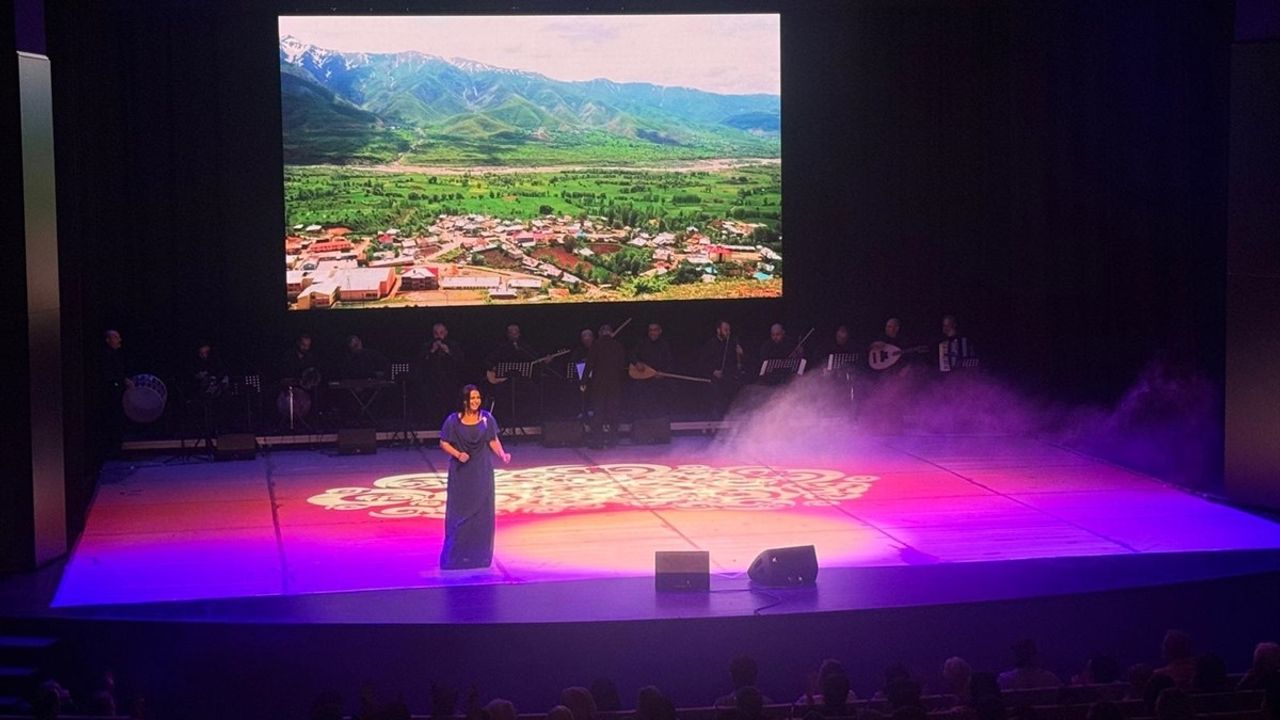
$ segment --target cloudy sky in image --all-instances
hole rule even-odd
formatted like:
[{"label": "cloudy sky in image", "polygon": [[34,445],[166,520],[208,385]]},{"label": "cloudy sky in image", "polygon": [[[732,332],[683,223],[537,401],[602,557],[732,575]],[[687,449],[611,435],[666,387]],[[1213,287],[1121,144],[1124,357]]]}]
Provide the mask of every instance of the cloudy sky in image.
[{"label": "cloudy sky in image", "polygon": [[280,37],[291,35],[306,43],[338,51],[380,53],[415,50],[448,58],[459,57],[501,67],[537,72],[554,79],[572,81],[606,78],[618,82],[643,82],[735,94],[755,93],[780,94],[779,15],[600,15],[596,16],[282,16],[279,20]]}]

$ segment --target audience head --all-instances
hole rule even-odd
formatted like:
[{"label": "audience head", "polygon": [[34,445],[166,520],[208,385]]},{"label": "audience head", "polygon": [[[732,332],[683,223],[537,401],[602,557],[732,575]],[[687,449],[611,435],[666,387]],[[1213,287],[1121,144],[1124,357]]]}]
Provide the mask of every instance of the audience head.
[{"label": "audience head", "polygon": [[507,700],[501,699],[494,699],[487,703],[483,708],[488,720],[517,720],[518,714],[516,709],[513,703]]},{"label": "audience head", "polygon": [[1171,662],[1189,659],[1193,656],[1191,637],[1185,632],[1177,629],[1167,631],[1162,642],[1162,654],[1165,662]]},{"label": "audience head", "polygon": [[41,684],[37,690],[32,705],[32,716],[38,720],[51,720],[59,716],[61,709],[63,692],[61,686],[52,679]]},{"label": "audience head", "polygon": [[1192,683],[1194,690],[1204,692],[1225,692],[1228,688],[1228,674],[1225,662],[1220,656],[1211,653],[1202,655],[1196,658],[1195,672]]},{"label": "audience head", "polygon": [[589,690],[585,688],[576,686],[564,689],[561,694],[560,704],[570,709],[575,720],[592,720],[597,711],[594,699]]},{"label": "audience head", "polygon": [[750,686],[755,686],[758,678],[758,666],[753,657],[742,655],[732,659],[729,669],[734,689]]},{"label": "audience head", "polygon": [[1259,644],[1254,648],[1252,669],[1255,674],[1264,675],[1280,670],[1280,644],[1273,642],[1264,642]]},{"label": "audience head", "polygon": [[1154,709],[1157,720],[1195,720],[1196,716],[1195,708],[1191,698],[1186,692],[1176,688],[1166,688],[1159,693]]},{"label": "audience head", "polygon": [[818,678],[820,683],[828,674],[835,673],[845,674],[845,669],[842,663],[838,660],[831,658],[827,658],[820,664],[818,672]]},{"label": "audience head", "polygon": [[762,693],[755,687],[749,685],[740,687],[734,692],[735,706],[741,720],[760,720],[764,715],[764,699]]},{"label": "audience head", "polygon": [[942,671],[946,692],[956,695],[963,695],[968,692],[970,678],[972,674],[972,668],[967,661],[959,657],[951,657],[944,662]]},{"label": "audience head", "polygon": [[1086,715],[1086,720],[1125,720],[1125,715],[1120,706],[1113,702],[1105,701],[1100,701],[1094,703],[1089,709]]},{"label": "audience head", "polygon": [[825,707],[833,709],[842,709],[846,705],[850,689],[850,683],[848,677],[842,672],[830,672],[820,678],[820,689]]},{"label": "audience head", "polygon": [[645,720],[658,720],[662,717],[664,697],[656,686],[645,686],[638,691],[636,706],[636,716]]},{"label": "audience head", "polygon": [[598,678],[592,682],[590,690],[598,710],[602,712],[611,712],[621,710],[621,702],[619,693],[615,683],[609,678]]},{"label": "audience head", "polygon": [[546,716],[546,720],[574,720],[572,712],[566,707],[562,705],[556,705],[547,712]]}]

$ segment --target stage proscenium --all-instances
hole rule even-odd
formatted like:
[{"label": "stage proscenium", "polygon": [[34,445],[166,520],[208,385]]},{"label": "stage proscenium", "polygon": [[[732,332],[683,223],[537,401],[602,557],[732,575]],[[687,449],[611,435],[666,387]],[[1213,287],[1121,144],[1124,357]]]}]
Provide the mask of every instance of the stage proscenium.
[{"label": "stage proscenium", "polygon": [[775,14],[718,15],[470,16],[286,16],[279,18],[285,209],[285,275],[289,308],[306,309],[778,297],[782,295],[781,114],[779,17]]}]

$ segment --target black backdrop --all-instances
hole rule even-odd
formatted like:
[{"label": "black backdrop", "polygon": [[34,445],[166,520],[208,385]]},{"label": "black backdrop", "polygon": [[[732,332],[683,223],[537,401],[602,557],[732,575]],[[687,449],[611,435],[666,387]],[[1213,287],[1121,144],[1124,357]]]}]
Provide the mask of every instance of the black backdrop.
[{"label": "black backdrop", "polygon": [[[754,342],[776,318],[798,331],[849,322],[857,335],[872,336],[888,314],[900,315],[918,336],[932,337],[943,312],[957,313],[985,350],[987,365],[1023,386],[1069,401],[1112,401],[1154,357],[1181,359],[1221,383],[1228,104],[1233,11],[1231,2],[936,0],[600,2],[350,2],[300,3],[194,0],[106,0],[96,3],[48,3],[49,51],[55,65],[61,235],[78,260],[69,269],[84,309],[85,350],[96,353],[101,327],[119,326],[135,356],[163,372],[200,337],[211,337],[232,359],[247,363],[277,356],[295,332],[308,331],[328,346],[350,331],[394,355],[407,353],[442,318],[473,348],[495,342],[507,320],[522,322],[533,342],[549,347],[570,343],[578,327],[628,317],[664,320],[679,349],[705,337],[717,315],[739,322]],[[781,11],[783,16],[784,192],[788,272],[783,300],[668,304],[286,313],[279,251],[282,216],[276,14],[342,12],[454,12]]]}]

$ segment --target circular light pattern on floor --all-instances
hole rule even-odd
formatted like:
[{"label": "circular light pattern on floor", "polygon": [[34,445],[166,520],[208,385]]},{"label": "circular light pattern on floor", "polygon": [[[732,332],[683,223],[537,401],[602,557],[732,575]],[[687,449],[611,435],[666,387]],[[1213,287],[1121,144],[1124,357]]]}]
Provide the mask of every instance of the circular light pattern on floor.
[{"label": "circular light pattern on floor", "polygon": [[[612,509],[757,510],[775,510],[809,506],[824,506],[861,497],[878,478],[870,475],[851,475],[839,470],[753,466],[664,465],[660,464],[623,463],[595,465],[554,465],[495,471],[498,515],[532,515]],[[369,487],[336,487],[307,499],[309,503],[331,510],[362,511],[379,518],[444,518],[447,480],[444,473],[419,473],[381,477]]]}]

